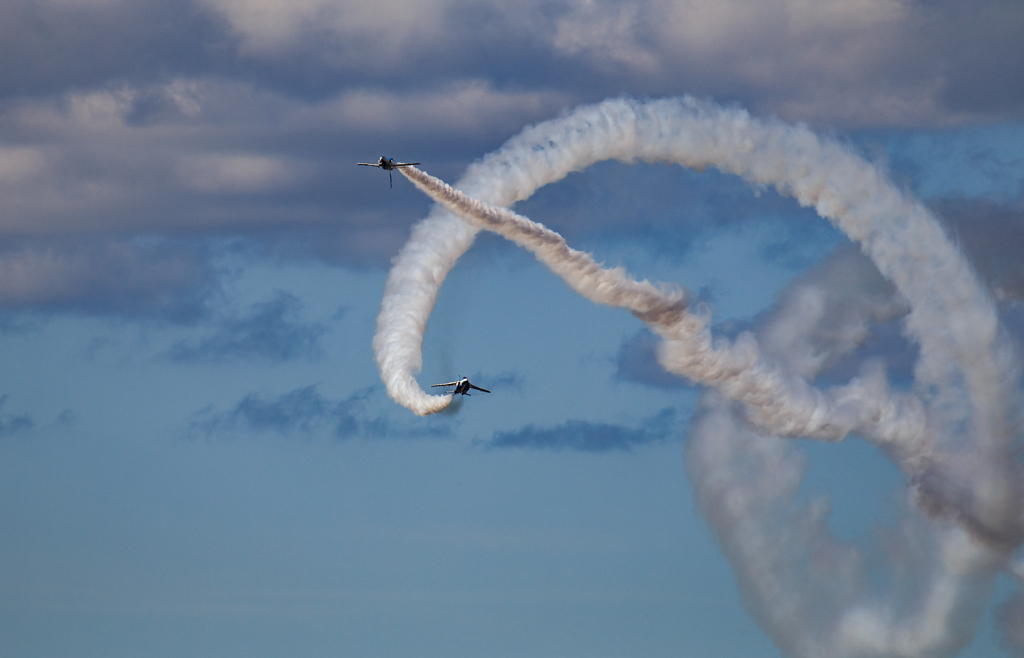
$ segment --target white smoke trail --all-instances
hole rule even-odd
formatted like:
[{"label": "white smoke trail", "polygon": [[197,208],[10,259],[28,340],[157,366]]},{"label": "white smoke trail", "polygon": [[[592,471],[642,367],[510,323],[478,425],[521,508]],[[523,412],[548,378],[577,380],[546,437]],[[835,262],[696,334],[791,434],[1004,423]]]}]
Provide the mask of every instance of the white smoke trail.
[{"label": "white smoke trail", "polygon": [[[916,596],[899,595],[904,607],[872,602],[838,580],[828,593],[808,585],[808,566],[797,559],[802,538],[834,549],[836,544],[811,514],[777,518],[792,502],[799,470],[761,445],[762,440],[731,416],[736,410],[722,402],[695,427],[688,463],[704,512],[716,529],[759,619],[780,645],[798,655],[941,655],[957,649],[972,632],[981,590],[1022,536],[1020,468],[1014,457],[1018,408],[1017,361],[986,292],[926,209],[902,194],[862,158],[804,128],[753,119],[744,112],[684,99],[643,102],[619,99],[588,107],[526,131],[472,167],[459,186],[475,198],[500,206],[528,197],[539,187],[603,159],[675,163],[696,168],[714,166],[796,198],[801,205],[811,206],[856,241],[907,302],[906,332],[922,349],[915,372],[917,396],[892,394],[880,369],[825,394],[806,382],[813,367],[786,368],[771,363],[752,334],[742,335],[735,343],[713,342],[704,320],[686,313],[683,294],[634,281],[620,271],[604,271],[585,255],[570,249],[559,236],[511,212],[470,199],[417,171],[404,172],[448,208],[527,247],[573,287],[593,300],[628,307],[665,339],[658,357],[666,368],[715,387],[720,394],[743,403],[747,419],[773,434],[838,439],[855,430],[883,447],[915,481],[918,505],[935,516],[959,522],[957,527],[920,522],[917,544],[930,546]],[[420,368],[422,335],[438,288],[459,255],[471,244],[476,228],[440,211],[418,225],[390,275],[373,345],[384,380],[393,398],[421,415],[439,411],[451,398],[427,396],[412,377]],[[759,463],[758,477],[730,477],[743,463]],[[780,600],[806,617],[780,616]],[[775,561],[761,549],[774,545]],[[736,500],[760,501],[737,507]]]},{"label": "white smoke trail", "polygon": [[605,270],[587,254],[571,249],[558,234],[509,210],[479,202],[411,166],[402,170],[411,181],[460,217],[502,235],[527,248],[579,293],[594,302],[627,308],[667,340],[660,361],[669,370],[703,384],[715,386],[734,399],[745,402],[760,426],[786,436],[812,437],[839,440],[854,430],[899,446],[913,460],[920,462],[926,454],[920,445],[924,437],[924,413],[916,397],[890,394],[884,381],[859,381],[826,395],[804,380],[766,362],[759,356],[758,344],[747,333],[734,345],[722,340],[714,346],[706,318],[687,313],[684,294],[678,289],[660,289],[647,282],[635,282],[621,268]]},{"label": "white smoke trail", "polygon": [[[755,432],[742,421],[737,406],[712,393],[704,397],[686,445],[686,464],[701,507],[738,572],[744,599],[777,644],[796,656],[928,656],[949,654],[972,639],[992,577],[1001,564],[1008,548],[975,541],[962,527],[936,523],[911,513],[911,501],[904,501],[900,532],[889,532],[883,547],[888,563],[881,565],[856,545],[840,542],[827,531],[828,502],[817,500],[801,506],[798,493],[805,461],[791,443]],[[875,276],[852,254],[841,251],[793,285],[757,334],[766,352],[783,357],[806,377],[814,377],[828,359],[851,351],[859,340],[856,334],[873,318],[885,318],[900,312],[898,300],[876,285]],[[867,574],[888,571],[884,585]]]},{"label": "white smoke trail", "polygon": [[[899,533],[889,533],[884,546],[889,563],[877,566],[858,546],[839,541],[828,531],[828,503],[819,499],[800,507],[798,493],[806,460],[788,442],[753,431],[730,404],[711,392],[703,400],[686,445],[686,467],[695,487],[699,506],[711,524],[738,577],[745,604],[781,649],[794,656],[890,656],[913,657],[950,655],[971,640],[993,577],[1005,558],[1005,552],[977,542],[957,526],[939,524],[922,517],[902,516]],[[872,584],[868,573],[882,569],[890,576],[884,587]]]}]

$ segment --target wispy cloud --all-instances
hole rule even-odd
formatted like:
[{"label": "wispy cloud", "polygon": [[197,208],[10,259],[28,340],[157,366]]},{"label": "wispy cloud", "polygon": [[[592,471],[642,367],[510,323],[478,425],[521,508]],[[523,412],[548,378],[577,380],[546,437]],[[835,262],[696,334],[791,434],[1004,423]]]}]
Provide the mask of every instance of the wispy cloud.
[{"label": "wispy cloud", "polygon": [[570,100],[566,94],[556,91],[507,91],[496,89],[488,80],[474,79],[454,80],[439,91],[399,93],[383,89],[362,89],[348,91],[333,99],[309,108],[302,116],[319,123],[342,123],[358,130],[384,131],[425,129],[450,135],[464,136],[472,134],[485,134],[491,130],[514,126],[524,117],[537,117],[549,115],[565,105]]},{"label": "wispy cloud", "polygon": [[486,382],[485,387],[490,389],[506,391],[512,390],[517,391],[521,391],[524,385],[524,380],[518,373],[511,371],[503,371],[496,374],[485,374],[478,372],[471,376],[471,381],[475,382],[479,381]]},{"label": "wispy cloud", "polygon": [[367,387],[342,400],[333,400],[322,395],[315,385],[298,388],[277,397],[266,398],[254,393],[247,395],[229,411],[219,411],[210,406],[194,416],[187,433],[190,437],[211,437],[231,433],[259,434],[272,433],[282,436],[298,435],[307,437],[320,432],[327,432],[341,439],[366,438],[444,437],[451,432],[448,424],[440,420],[425,427],[421,424],[411,428],[395,426],[386,416],[371,412],[371,401],[379,394],[380,386]]},{"label": "wispy cloud", "polygon": [[671,407],[666,407],[657,414],[643,421],[639,427],[626,427],[621,425],[574,420],[549,428],[538,428],[531,424],[514,432],[495,432],[491,440],[483,443],[485,449],[516,448],[541,449],[559,451],[566,450],[586,452],[628,451],[634,448],[666,440],[677,425],[677,411]]},{"label": "wispy cloud", "polygon": [[247,315],[223,320],[213,334],[194,342],[180,341],[171,347],[169,354],[172,360],[181,361],[210,360],[257,357],[277,361],[284,361],[314,354],[319,350],[318,340],[327,330],[325,326],[315,323],[303,323],[298,318],[302,303],[296,296],[279,290],[275,297],[268,301],[252,305]]},{"label": "wispy cloud", "polygon": [[[0,415],[0,436],[8,436],[16,434],[20,432],[32,429],[35,425],[34,420],[28,414],[16,414],[4,413]],[[0,409],[6,404],[8,398],[8,394],[0,395]]]}]

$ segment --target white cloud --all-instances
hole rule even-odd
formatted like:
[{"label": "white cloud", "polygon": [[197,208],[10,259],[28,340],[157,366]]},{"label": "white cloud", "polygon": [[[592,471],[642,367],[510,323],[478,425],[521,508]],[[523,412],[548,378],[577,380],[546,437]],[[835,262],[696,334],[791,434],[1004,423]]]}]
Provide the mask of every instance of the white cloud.
[{"label": "white cloud", "polygon": [[260,55],[273,54],[296,46],[311,33],[318,34],[325,33],[341,40],[352,40],[370,56],[377,58],[394,59],[402,42],[414,33],[432,33],[441,29],[445,18],[446,0],[390,0],[386,2],[361,2],[357,0],[199,0],[207,7],[223,17],[241,40],[243,52]]},{"label": "white cloud", "polygon": [[38,4],[54,8],[59,10],[72,9],[87,9],[91,10],[115,8],[125,4],[131,0],[39,0]]},{"label": "white cloud", "polygon": [[960,0],[646,0],[625,4],[608,0],[562,0],[508,4],[459,0],[437,0],[367,3],[350,0],[201,0],[204,6],[227,22],[243,54],[284,64],[300,60],[358,76],[404,76],[420,70],[435,86],[483,75],[476,63],[502,60],[503,80],[524,88],[543,86],[575,95],[573,102],[620,93],[643,95],[695,94],[739,100],[758,113],[776,113],[787,119],[845,127],[947,125],[984,117],[986,112],[1019,110],[1022,96],[1008,87],[1011,66],[999,62],[1018,60],[1021,48],[1011,36],[1024,17],[1012,0],[979,0],[976,11],[967,11]]},{"label": "white cloud", "polygon": [[202,97],[199,84],[195,81],[178,78],[166,85],[163,90],[164,94],[183,115],[190,117],[198,116],[202,110]]},{"label": "white cloud", "polygon": [[742,51],[753,45],[774,44],[780,47],[795,40],[834,40],[853,35],[862,37],[870,32],[904,20],[908,15],[907,3],[902,0],[766,0],[755,2],[748,0],[690,0],[686,2],[670,2],[666,0],[651,0],[650,24],[665,46],[676,45],[690,52],[706,54]]},{"label": "white cloud", "polygon": [[[545,91],[501,91],[475,79],[420,93],[373,89],[348,90],[328,99],[309,101],[230,79],[179,77],[149,84],[68,91],[53,98],[20,99],[0,112],[0,154],[0,236],[39,236],[70,232],[85,235],[112,231],[215,230],[226,225],[254,232],[283,221],[307,226],[335,218],[334,226],[346,231],[346,243],[386,240],[386,249],[370,245],[373,254],[391,251],[395,235],[380,227],[404,226],[406,216],[392,214],[384,221],[375,213],[372,231],[359,224],[367,210],[353,177],[338,178],[333,168],[344,161],[346,173],[353,162],[378,155],[372,144],[414,141],[432,146],[453,136],[478,139],[510,133],[524,124],[555,114],[570,101],[562,94]],[[301,191],[302,202],[275,198],[274,204],[265,204],[266,194]],[[257,195],[236,208],[225,195]],[[346,200],[339,218],[338,194]]]},{"label": "white cloud", "polygon": [[[975,14],[967,16],[954,1],[927,3],[904,0],[647,0],[627,5],[599,0],[574,0],[557,20],[549,45],[554,53],[603,71],[610,62],[619,66],[615,77],[630,77],[629,88],[655,94],[691,93],[740,98],[757,113],[776,113],[786,119],[853,127],[947,125],[977,118],[978,114],[952,108],[950,90],[965,87],[956,54],[985,48],[981,35],[997,30],[998,17],[1007,14],[1003,0],[984,0]],[[988,90],[987,76],[999,74],[991,68],[976,72],[976,84]],[[993,47],[1013,57],[1006,42],[993,38]],[[1013,91],[993,94],[1003,102],[1012,104]],[[957,100],[962,106],[981,109],[982,103]],[[971,50],[964,50],[964,41],[977,41]],[[998,62],[1001,56],[993,52],[990,58]]]},{"label": "white cloud", "polygon": [[470,134],[512,123],[517,127],[526,122],[555,113],[568,102],[568,95],[549,91],[499,91],[492,88],[485,80],[465,80],[435,91],[402,93],[386,90],[367,89],[348,91],[299,115],[299,119],[343,124],[352,130],[388,130],[412,127],[457,134]]},{"label": "white cloud", "polygon": [[179,181],[186,187],[200,192],[247,193],[276,191],[292,186],[306,174],[305,168],[280,158],[256,155],[236,154],[203,154],[199,155],[184,155],[179,159],[176,170]]},{"label": "white cloud", "polygon": [[584,0],[571,14],[556,21],[553,46],[556,51],[571,56],[582,54],[596,58],[602,62],[619,63],[644,71],[653,70],[657,60],[656,55],[638,43],[636,31],[639,24],[640,4],[614,4],[604,8],[593,0]]},{"label": "white cloud", "polygon": [[124,127],[126,119],[131,112],[139,95],[137,90],[129,86],[123,86],[117,89],[96,89],[88,91],[70,91],[57,98],[49,99],[33,99],[12,103],[11,107],[0,114],[0,130],[10,134],[14,132],[25,132],[50,137],[57,135],[67,136],[92,132],[109,136],[112,129],[116,130]]},{"label": "white cloud", "polygon": [[85,124],[114,126],[122,124],[130,111],[137,96],[137,91],[126,86],[114,91],[97,91],[85,93],[71,93],[66,96],[67,115],[77,123]]},{"label": "white cloud", "polygon": [[769,106],[773,112],[784,118],[795,120],[825,121],[832,124],[855,127],[911,127],[921,125],[950,126],[973,119],[970,113],[945,109],[941,105],[942,80],[936,79],[918,87],[877,85],[874,89],[868,89],[866,80],[854,81],[848,89],[839,89],[835,86],[807,87],[797,90],[789,97],[774,99]]},{"label": "white cloud", "polygon": [[29,147],[0,147],[0,184],[11,183],[19,183],[39,175],[45,167],[45,157],[40,149]]}]

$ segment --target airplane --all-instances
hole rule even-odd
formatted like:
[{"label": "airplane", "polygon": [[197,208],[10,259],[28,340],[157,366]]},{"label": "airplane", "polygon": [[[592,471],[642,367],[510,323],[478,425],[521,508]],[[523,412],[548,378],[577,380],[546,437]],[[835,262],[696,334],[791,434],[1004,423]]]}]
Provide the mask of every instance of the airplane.
[{"label": "airplane", "polygon": [[454,386],[455,388],[449,392],[452,396],[459,394],[466,395],[470,395],[469,392],[470,389],[481,391],[486,393],[490,393],[490,391],[471,384],[467,377],[462,377],[460,380],[448,383],[431,385],[431,387],[443,387]]},{"label": "airplane", "polygon": [[389,180],[393,189],[392,170],[399,167],[418,165],[422,163],[396,163],[393,158],[388,158],[381,156],[377,163],[356,163],[360,166],[368,166],[381,168],[389,172]]}]

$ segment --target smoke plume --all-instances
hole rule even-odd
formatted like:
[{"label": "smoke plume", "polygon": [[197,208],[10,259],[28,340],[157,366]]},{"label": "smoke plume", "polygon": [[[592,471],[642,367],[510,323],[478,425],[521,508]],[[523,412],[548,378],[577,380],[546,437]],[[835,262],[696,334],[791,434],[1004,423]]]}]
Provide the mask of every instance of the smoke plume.
[{"label": "smoke plume", "polygon": [[[1018,360],[987,291],[928,210],[895,187],[876,168],[846,148],[807,129],[685,98],[642,102],[622,98],[579,109],[561,118],[528,129],[471,167],[456,189],[412,167],[400,170],[440,206],[414,230],[389,276],[373,346],[390,396],[419,415],[438,412],[450,403],[450,396],[427,396],[416,382],[426,321],[445,276],[482,227],[525,247],[580,294],[593,301],[629,309],[660,337],[659,361],[667,370],[709,387],[687,446],[687,466],[703,511],[738,574],[747,607],[781,647],[796,656],[948,655],[970,640],[991,581],[1024,538],[1024,489],[1018,457],[1020,400]],[[685,289],[635,280],[621,269],[605,269],[554,232],[505,208],[570,173],[607,159],[679,164],[696,169],[714,167],[792,197],[815,210],[855,242],[894,289],[887,299],[844,305],[843,331],[821,331],[837,304],[834,288],[807,286],[794,290],[758,335],[747,331],[732,341],[712,338],[707,315],[690,312]],[[911,481],[902,549],[887,565],[896,574],[886,590],[865,585],[866,557],[830,536],[819,505],[799,506],[800,456],[781,437],[840,441],[854,433],[884,449]],[[905,312],[904,332],[920,349],[912,392],[893,392],[883,367],[875,363],[846,384],[823,391],[810,382],[824,364],[855,349],[860,329],[875,316]],[[1021,631],[1012,627],[1022,616],[1005,614],[1012,638]]]}]

